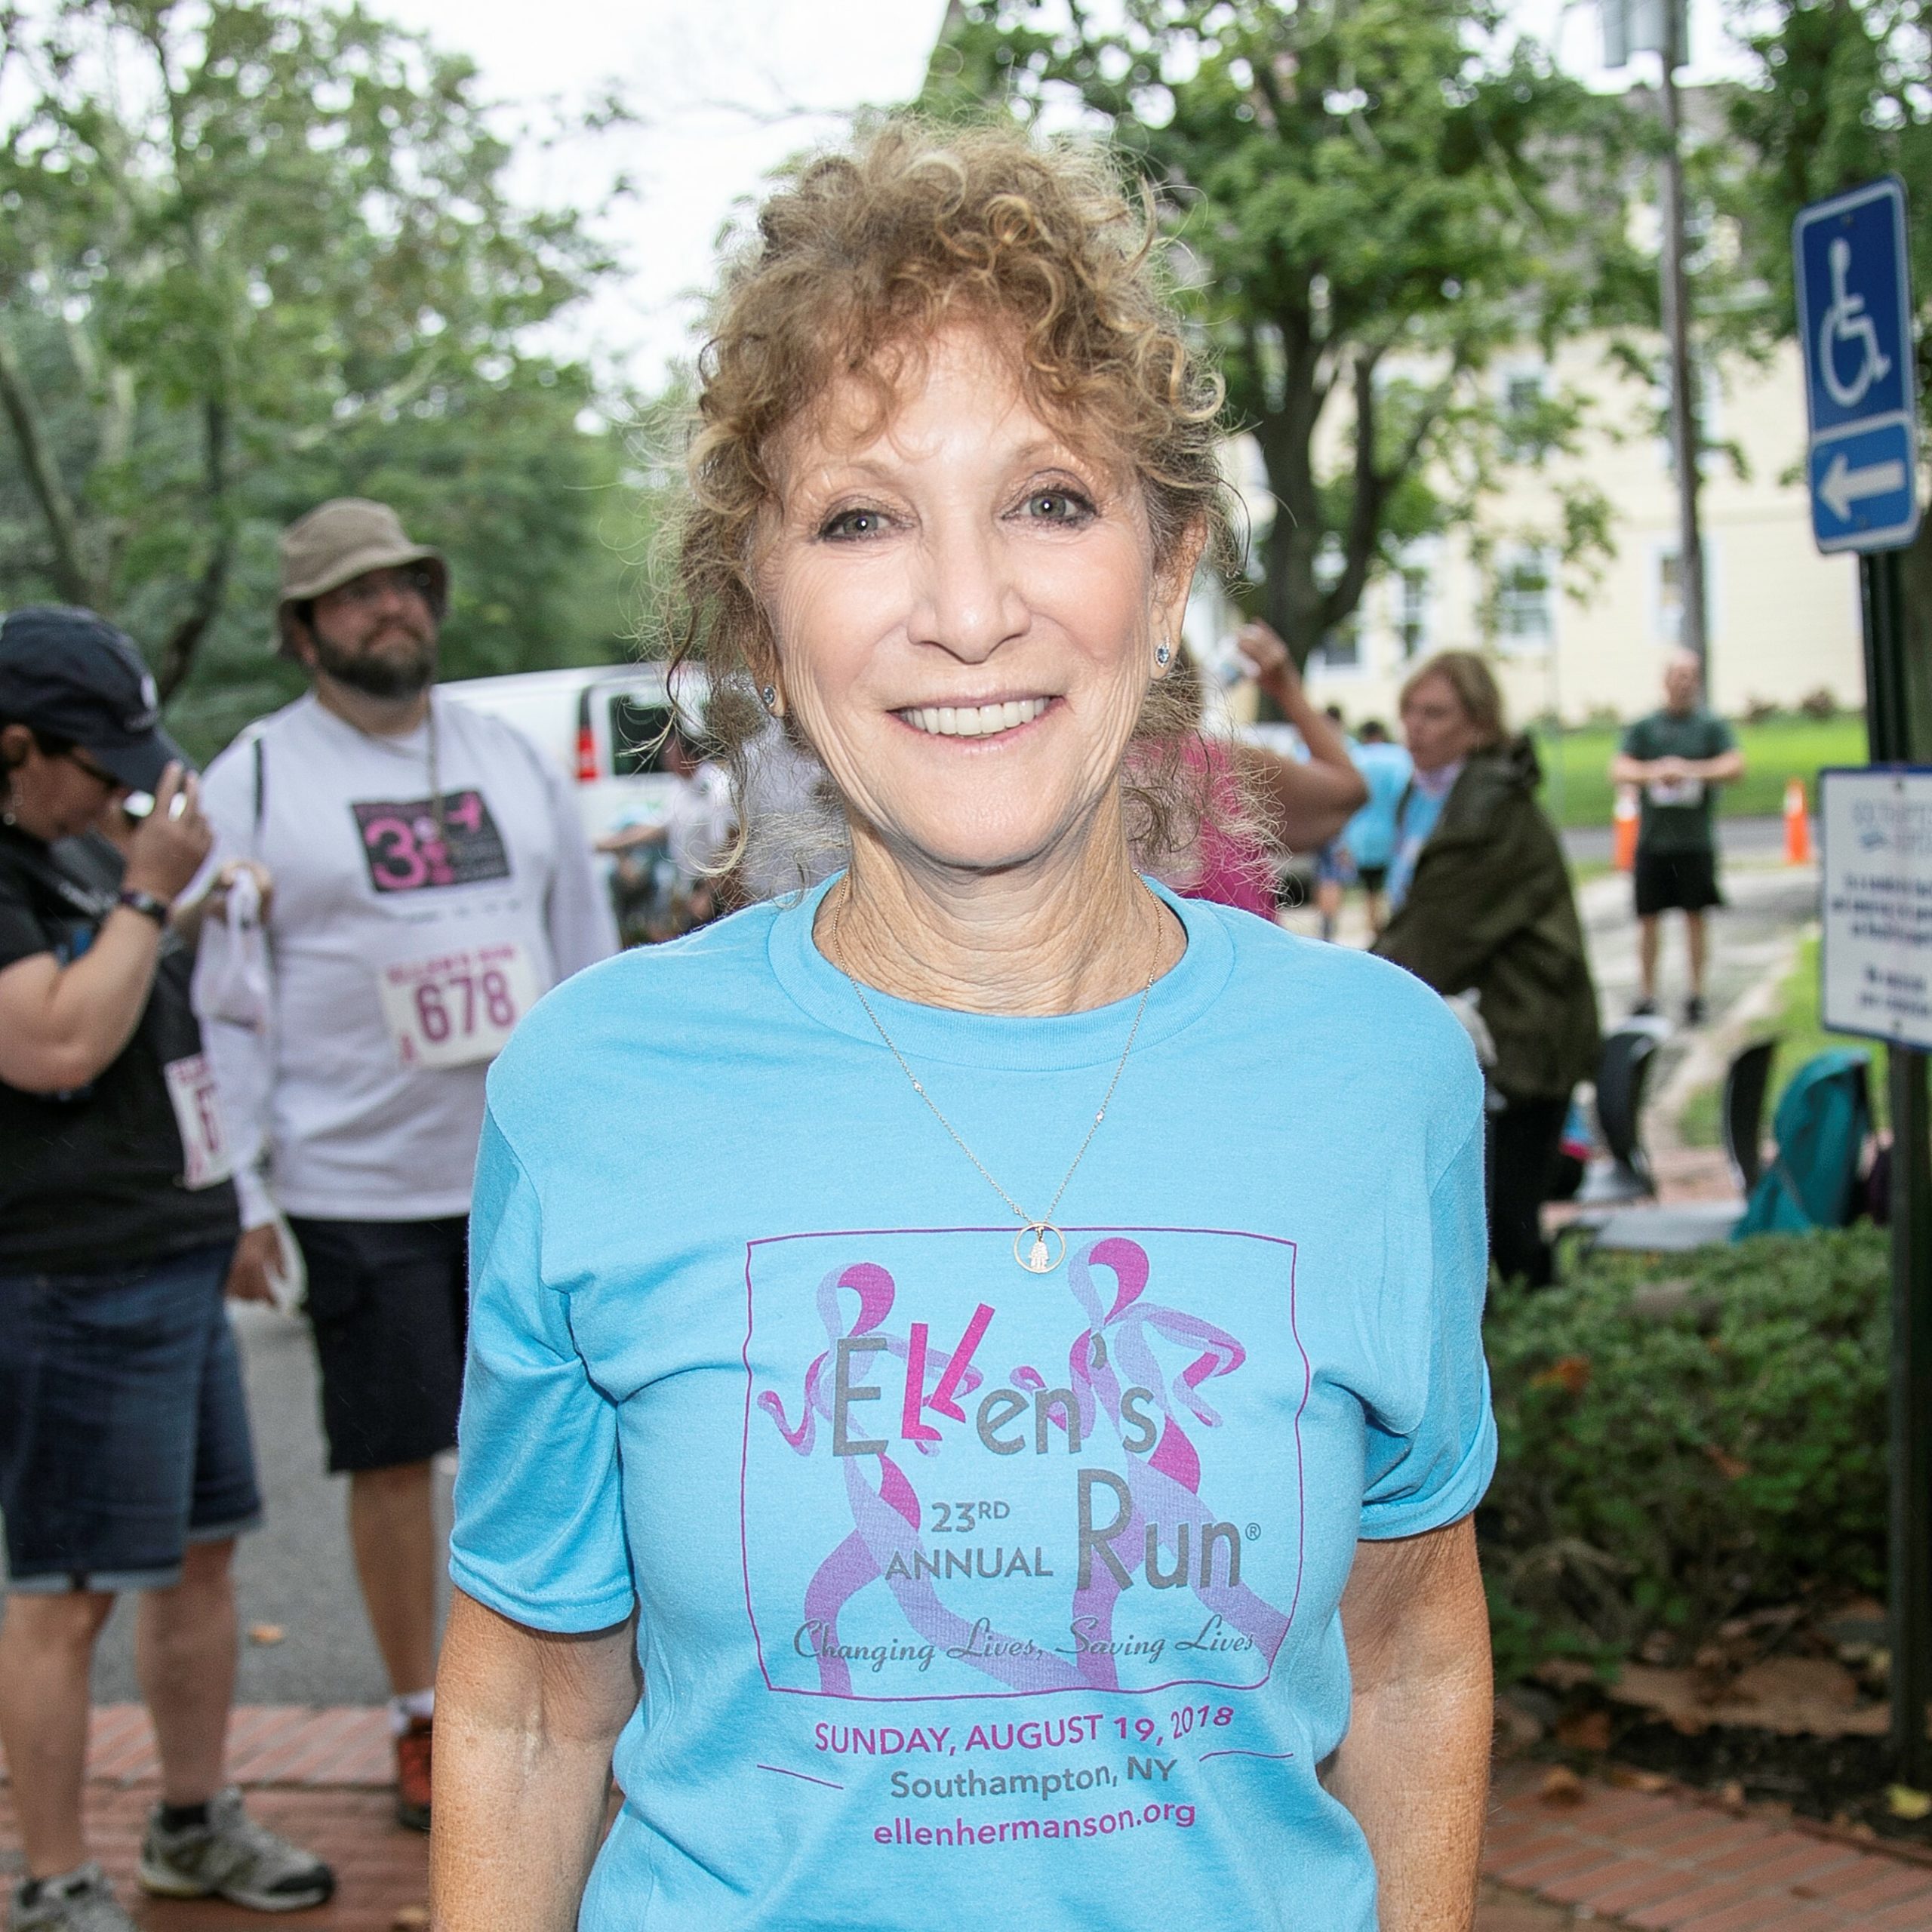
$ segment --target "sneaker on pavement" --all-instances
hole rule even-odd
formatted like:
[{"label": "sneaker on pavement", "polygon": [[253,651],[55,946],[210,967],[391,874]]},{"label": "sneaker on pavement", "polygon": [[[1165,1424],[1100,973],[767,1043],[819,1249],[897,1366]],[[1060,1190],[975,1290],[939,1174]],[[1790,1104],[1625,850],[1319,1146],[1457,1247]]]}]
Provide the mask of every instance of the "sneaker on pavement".
[{"label": "sneaker on pavement", "polygon": [[1694,995],[1687,998],[1684,1010],[1684,1020],[1687,1026],[1694,1026],[1703,1024],[1706,1017],[1706,1001],[1701,995]]},{"label": "sneaker on pavement", "polygon": [[1636,1001],[1630,1009],[1632,1017],[1654,1017],[1658,1012],[1657,1002],[1653,997],[1644,996]]},{"label": "sneaker on pavement", "polygon": [[330,1866],[246,1814],[239,1790],[231,1786],[209,1800],[208,1823],[171,1832],[162,1826],[159,1806],[151,1813],[137,1869],[138,1882],[150,1894],[177,1898],[220,1897],[237,1905],[260,1911],[297,1910],[324,1903],[334,1893],[334,1878]]},{"label": "sneaker on pavement", "polygon": [[116,1901],[111,1884],[98,1863],[90,1861],[69,1873],[39,1883],[23,1881],[13,1888],[8,1921],[10,1932],[138,1932],[134,1921]]},{"label": "sneaker on pavement", "polygon": [[398,1823],[408,1829],[426,1832],[430,1829],[433,1718],[413,1715],[406,1729],[396,1737],[396,1815]]}]

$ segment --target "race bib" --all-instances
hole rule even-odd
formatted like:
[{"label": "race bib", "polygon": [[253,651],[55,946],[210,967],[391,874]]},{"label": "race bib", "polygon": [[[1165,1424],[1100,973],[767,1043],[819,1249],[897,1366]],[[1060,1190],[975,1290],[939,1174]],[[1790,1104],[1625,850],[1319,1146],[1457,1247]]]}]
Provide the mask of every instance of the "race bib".
[{"label": "race bib", "polygon": [[1651,804],[1660,807],[1697,806],[1702,802],[1704,795],[1704,782],[1694,777],[1672,781],[1654,780],[1646,788]]},{"label": "race bib", "polygon": [[534,969],[521,944],[509,941],[449,951],[417,960],[398,962],[380,968],[378,983],[383,1013],[401,1065],[411,1070],[450,1068],[492,1060],[502,1049],[521,1016],[534,1003],[542,991]]},{"label": "race bib", "polygon": [[183,1156],[183,1186],[191,1190],[203,1189],[232,1177],[233,1163],[215,1092],[214,1075],[205,1055],[197,1054],[166,1063],[163,1069],[177,1125]]}]

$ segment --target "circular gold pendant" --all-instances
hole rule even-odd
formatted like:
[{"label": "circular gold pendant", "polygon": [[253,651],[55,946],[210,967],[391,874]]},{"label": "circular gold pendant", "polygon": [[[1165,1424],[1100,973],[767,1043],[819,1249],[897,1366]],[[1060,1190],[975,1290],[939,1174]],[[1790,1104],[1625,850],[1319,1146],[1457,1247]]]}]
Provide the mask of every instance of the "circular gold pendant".
[{"label": "circular gold pendant", "polygon": [[1053,1272],[1064,1259],[1066,1244],[1063,1233],[1051,1222],[1029,1222],[1017,1232],[1014,1244],[1014,1258],[1023,1269],[1037,1275]]}]

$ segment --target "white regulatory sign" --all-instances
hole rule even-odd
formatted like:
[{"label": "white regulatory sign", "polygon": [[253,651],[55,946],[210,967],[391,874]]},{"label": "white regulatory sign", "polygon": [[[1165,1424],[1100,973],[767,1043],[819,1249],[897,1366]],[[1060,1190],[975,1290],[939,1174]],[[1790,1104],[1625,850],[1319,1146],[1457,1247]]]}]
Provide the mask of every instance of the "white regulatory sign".
[{"label": "white regulatory sign", "polygon": [[1819,774],[1823,872],[1822,1017],[1827,1029],[1932,1051],[1932,768],[1890,766],[1829,770]]}]

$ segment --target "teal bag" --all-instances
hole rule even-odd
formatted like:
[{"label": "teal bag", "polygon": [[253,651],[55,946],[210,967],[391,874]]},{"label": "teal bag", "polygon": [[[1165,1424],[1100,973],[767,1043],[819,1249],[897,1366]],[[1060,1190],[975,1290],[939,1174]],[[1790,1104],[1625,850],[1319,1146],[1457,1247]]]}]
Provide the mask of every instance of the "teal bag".
[{"label": "teal bag", "polygon": [[1862,1051],[1836,1050],[1820,1053],[1804,1063],[1791,1078],[1777,1107],[1773,1124],[1777,1152],[1750,1195],[1745,1213],[1732,1232],[1733,1240],[1759,1233],[1845,1227],[1855,1217],[1861,1161],[1871,1122],[1868,1080],[1870,1056]]}]

